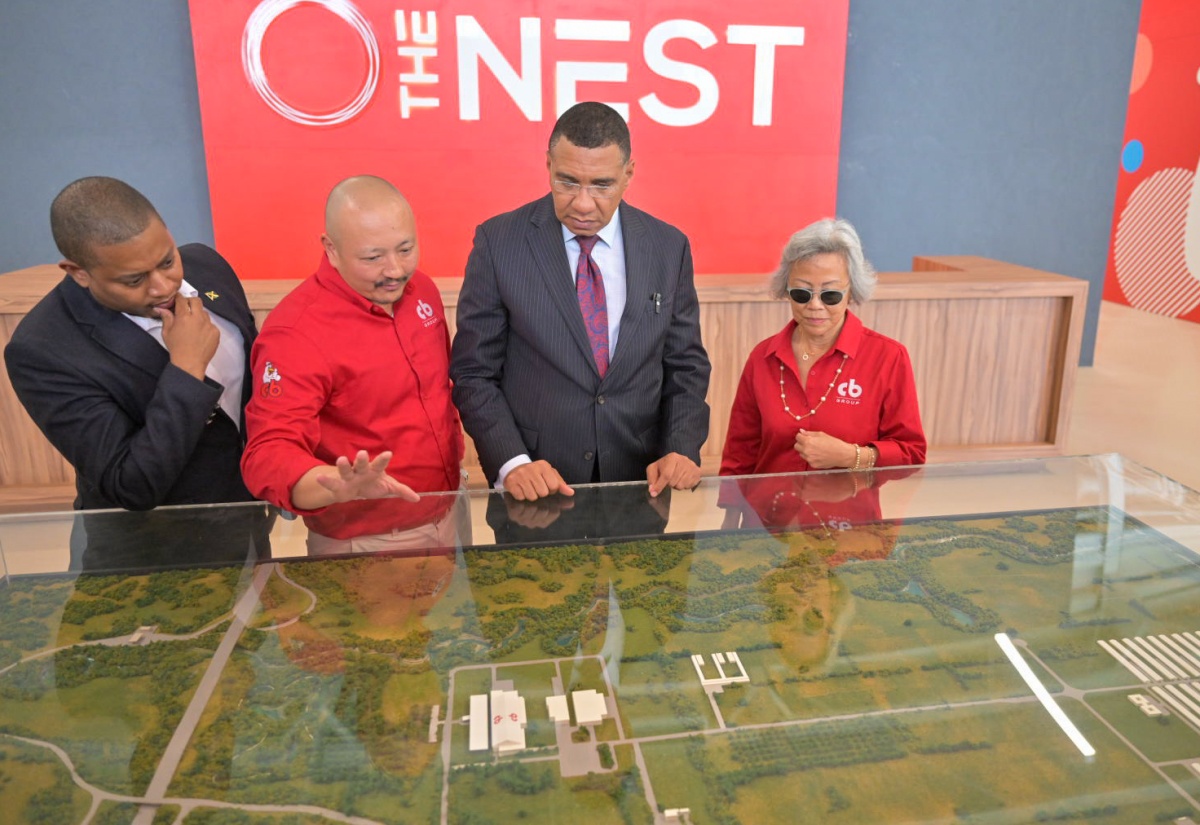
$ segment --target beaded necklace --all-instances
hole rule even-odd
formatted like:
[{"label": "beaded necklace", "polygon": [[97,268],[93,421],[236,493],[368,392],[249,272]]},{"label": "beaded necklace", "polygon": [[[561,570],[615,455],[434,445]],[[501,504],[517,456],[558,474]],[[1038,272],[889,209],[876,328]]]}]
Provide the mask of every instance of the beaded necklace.
[{"label": "beaded necklace", "polygon": [[833,390],[844,368],[849,355],[844,353],[840,364],[833,378],[817,404],[805,414],[798,415],[790,410],[785,392],[785,366],[780,363],[780,396],[785,411],[797,421],[801,421],[813,415],[819,410]]}]

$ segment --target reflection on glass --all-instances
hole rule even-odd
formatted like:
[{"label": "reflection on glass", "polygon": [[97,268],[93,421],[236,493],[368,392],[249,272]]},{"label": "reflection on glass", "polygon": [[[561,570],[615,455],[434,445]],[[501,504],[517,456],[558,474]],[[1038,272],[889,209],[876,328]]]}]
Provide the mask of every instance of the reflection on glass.
[{"label": "reflection on glass", "polygon": [[275,516],[266,504],[248,504],[235,506],[168,507],[149,511],[85,511],[73,515],[70,539],[71,569],[91,572],[153,569],[162,567],[212,565],[249,562],[270,556],[270,534]]},{"label": "reflection on glass", "polygon": [[519,501],[507,494],[490,496],[487,509],[487,523],[493,528],[496,545],[610,538],[662,534],[668,521],[672,491],[668,488],[655,497],[651,497],[646,483],[603,485],[576,485],[573,497],[557,495],[531,502]]},{"label": "reflection on glass", "polygon": [[[395,507],[350,507],[325,522],[337,542],[424,531],[426,544],[312,554],[302,521],[275,521],[269,560],[96,573],[71,569],[66,552],[73,517],[0,518],[0,548],[9,574],[0,587],[0,774],[0,810],[6,823],[83,822],[96,791],[108,794],[91,821],[133,822],[143,804],[156,821],[274,822],[343,819],[383,823],[604,821],[746,823],[933,821],[1016,823],[1044,821],[1167,822],[1194,815],[1200,775],[1191,765],[1200,747],[1200,637],[1194,610],[1200,591],[1200,496],[1116,457],[924,468],[909,475],[807,474],[707,481],[649,515],[644,484],[599,488],[550,520],[519,523],[502,496],[488,493],[441,497],[417,524]],[[1054,722],[997,641],[999,633],[1097,753],[1087,761]],[[469,515],[476,540],[438,530]],[[33,568],[57,540],[63,562]]]},{"label": "reflection on glass", "polygon": [[443,494],[423,497],[417,504],[394,499],[383,499],[356,501],[333,505],[303,519],[308,531],[307,551],[310,556],[327,556],[339,554],[412,551],[427,548],[451,548],[471,543],[471,527],[468,497],[458,494]]}]

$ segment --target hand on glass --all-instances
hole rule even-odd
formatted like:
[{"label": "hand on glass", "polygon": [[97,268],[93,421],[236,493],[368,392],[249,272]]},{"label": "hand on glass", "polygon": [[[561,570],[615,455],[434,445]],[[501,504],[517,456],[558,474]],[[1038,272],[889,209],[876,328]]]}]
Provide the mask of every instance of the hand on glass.
[{"label": "hand on glass", "polygon": [[668,487],[681,490],[693,488],[699,484],[701,477],[700,467],[689,458],[681,454],[672,452],[666,455],[647,467],[647,479],[651,496],[655,497]]},{"label": "hand on glass", "polygon": [[504,488],[516,501],[533,501],[556,493],[566,496],[574,496],[574,491],[564,480],[555,468],[543,459],[518,466],[509,472],[502,483]]}]

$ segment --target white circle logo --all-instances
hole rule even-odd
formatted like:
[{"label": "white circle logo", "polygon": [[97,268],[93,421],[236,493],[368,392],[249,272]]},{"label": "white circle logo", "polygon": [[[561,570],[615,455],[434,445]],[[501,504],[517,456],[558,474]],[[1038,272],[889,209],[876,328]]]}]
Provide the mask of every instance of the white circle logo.
[{"label": "white circle logo", "polygon": [[858,398],[863,394],[863,389],[852,377],[848,382],[844,382],[838,385],[837,390],[838,394],[843,397]]},{"label": "white circle logo", "polygon": [[[249,82],[268,106],[287,119],[303,125],[318,126],[331,126],[346,122],[360,113],[371,100],[376,90],[380,72],[380,56],[377,41],[367,20],[349,0],[264,0],[251,15],[244,30],[242,44],[242,62]],[[315,114],[296,109],[281,99],[270,87],[262,61],[262,43],[267,29],[282,13],[306,3],[317,5],[334,14],[350,25],[360,37],[368,57],[368,77],[357,95],[349,104],[331,113]]]},{"label": "white circle logo", "polygon": [[416,307],[416,313],[421,320],[426,320],[432,317],[434,313],[432,306],[423,300],[419,300]]}]

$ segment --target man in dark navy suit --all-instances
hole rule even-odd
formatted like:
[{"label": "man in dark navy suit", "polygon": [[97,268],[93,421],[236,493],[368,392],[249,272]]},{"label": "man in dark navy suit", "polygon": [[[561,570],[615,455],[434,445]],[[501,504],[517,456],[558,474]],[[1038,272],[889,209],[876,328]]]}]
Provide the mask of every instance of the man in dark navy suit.
[{"label": "man in dark navy suit", "polygon": [[71,183],[56,197],[51,208],[52,230],[67,276],[21,321],[3,355],[16,395],[49,440],[76,469],[77,509],[118,508],[144,511],[161,505],[244,501],[253,500],[240,478],[239,463],[244,443],[242,411],[252,384],[246,369],[256,330],[243,288],[229,264],[213,250],[197,243],[178,248],[156,210],[144,196],[123,181],[91,176]]},{"label": "man in dark navy suit", "polygon": [[550,194],[486,222],[477,228],[459,299],[451,365],[454,400],[476,445],[486,477],[521,502],[532,502],[555,493],[571,496],[577,483],[647,480],[651,497],[669,488],[690,488],[700,480],[699,451],[708,434],[709,410],[705,400],[710,367],[700,336],[698,306],[689,241],[679,230],[622,201],[634,173],[628,128],[619,113],[602,103],[575,104],[560,117],[550,135],[547,160]]}]

